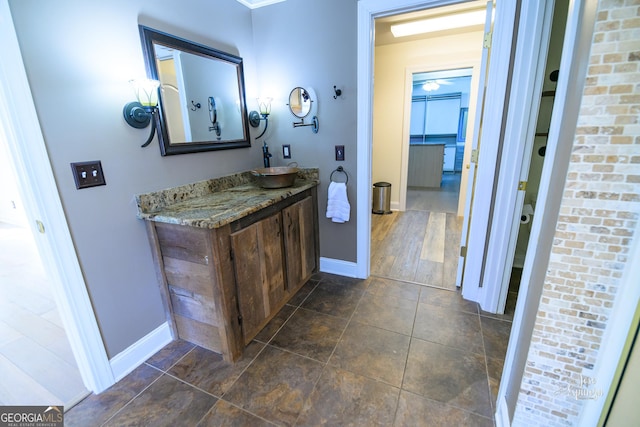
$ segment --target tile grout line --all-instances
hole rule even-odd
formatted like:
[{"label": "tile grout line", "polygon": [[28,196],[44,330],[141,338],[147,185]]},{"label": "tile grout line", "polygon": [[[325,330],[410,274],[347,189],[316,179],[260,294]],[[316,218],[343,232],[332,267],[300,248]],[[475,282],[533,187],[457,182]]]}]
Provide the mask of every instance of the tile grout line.
[{"label": "tile grout line", "polygon": [[309,296],[318,286],[323,280],[319,280],[315,285],[309,292],[302,300],[299,304],[294,306],[292,305],[290,306],[295,307],[292,313],[287,317],[283,323],[271,336],[268,341],[262,341],[254,338],[253,340],[262,343],[269,346],[275,337],[284,327],[298,310],[302,308],[302,304],[306,301]]},{"label": "tile grout line", "polygon": [[218,400],[206,414],[200,419],[196,425],[200,425],[200,424],[204,419],[218,404],[221,401],[238,409],[243,412],[245,412],[269,424],[275,426],[279,425],[267,419],[232,402],[219,398]]},{"label": "tile grout line", "polygon": [[[254,364],[257,359],[265,350],[269,346],[298,355],[297,353],[294,353],[271,344],[276,335],[280,332],[293,316],[301,307],[302,305],[322,281],[322,279],[320,279],[309,292],[295,308],[282,324],[272,335],[267,342],[254,339],[252,340],[263,344],[262,348],[247,365],[237,376],[234,381],[230,384],[228,388],[218,399],[221,400],[240,409],[272,424],[277,425],[270,421],[229,401],[224,398],[230,389],[231,390],[243,374]],[[314,359],[308,358],[311,360],[318,362]],[[209,413],[213,408],[210,409]]]},{"label": "tile grout line", "polygon": [[491,389],[491,385],[488,366],[488,359],[486,350],[484,329],[480,313],[478,313],[478,321],[480,325],[480,331],[482,340],[483,356],[484,356],[485,372],[487,380],[486,382],[487,384],[489,395],[489,401],[492,415],[491,418],[495,426],[495,405],[493,401],[493,398]]},{"label": "tile grout line", "polygon": [[405,391],[404,387],[406,372],[408,365],[409,357],[411,348],[413,341],[413,336],[415,328],[417,317],[417,313],[421,298],[422,292],[422,288],[419,288],[418,297],[416,303],[409,342],[409,346],[407,350],[407,355],[406,355],[402,378],[399,389],[398,398],[396,404],[396,408],[394,414],[394,424],[396,423],[398,414],[398,410],[400,405],[400,399],[403,391]]},{"label": "tile grout line", "polygon": [[415,285],[434,289],[448,291],[457,293],[458,292],[457,288],[453,289],[425,283],[403,279],[396,278],[389,276],[385,276],[381,274],[377,273],[371,273],[370,276],[372,276],[384,279],[396,281]]},{"label": "tile grout line", "polygon": [[156,371],[160,372],[160,375],[129,400],[119,409],[115,412],[102,423],[101,426],[106,426],[108,422],[113,419],[133,402],[137,398],[159,380],[166,373],[158,368],[154,366],[148,364],[145,362],[142,364],[145,364]]},{"label": "tile grout line", "polygon": [[[354,315],[363,298],[364,294],[366,291],[365,289],[360,296],[356,305],[345,325],[340,336],[336,342],[333,349],[326,362],[323,363],[323,366],[319,376],[315,381],[311,390],[311,391],[303,403],[301,411],[298,414],[295,421],[294,420],[293,426],[296,426],[303,412],[307,402],[311,397],[313,393],[316,389],[317,385],[328,366],[332,366],[329,363],[343,337],[346,330],[350,325]],[[370,281],[367,286],[367,288],[370,284]]]},{"label": "tile grout line", "polygon": [[[155,370],[161,372],[159,376],[145,387],[138,393],[128,401],[119,409],[100,425],[102,426],[106,425],[110,421],[127,407],[137,398],[145,391],[147,390],[161,378],[165,374],[174,377],[168,373],[169,368],[170,369],[195,349],[197,345],[193,345],[192,347],[167,368],[167,370],[164,370],[158,367],[148,363],[148,359],[140,365],[146,365],[151,368]],[[192,386],[191,384],[188,385]]]}]

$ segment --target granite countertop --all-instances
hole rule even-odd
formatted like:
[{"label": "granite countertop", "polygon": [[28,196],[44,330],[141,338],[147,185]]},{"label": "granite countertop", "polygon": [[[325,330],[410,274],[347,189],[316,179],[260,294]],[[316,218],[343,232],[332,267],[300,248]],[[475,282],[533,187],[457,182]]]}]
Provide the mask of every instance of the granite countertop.
[{"label": "granite countertop", "polygon": [[250,172],[244,172],[149,193],[134,196],[138,207],[137,217],[144,220],[192,226],[202,228],[217,228],[223,226],[301,192],[319,185],[319,174],[317,168],[300,169],[293,186],[279,189],[264,189],[259,187]]}]

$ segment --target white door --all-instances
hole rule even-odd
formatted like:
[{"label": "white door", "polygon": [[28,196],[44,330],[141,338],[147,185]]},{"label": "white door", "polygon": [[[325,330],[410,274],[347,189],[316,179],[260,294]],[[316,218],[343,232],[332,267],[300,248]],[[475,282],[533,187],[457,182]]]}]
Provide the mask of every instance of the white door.
[{"label": "white door", "polygon": [[[497,43],[501,36],[494,34],[494,56],[489,67],[487,94],[483,118],[477,177],[467,249],[467,261],[464,271],[463,297],[478,302],[484,311],[495,313],[504,310],[505,292],[502,307],[499,303],[505,277],[513,262],[515,242],[519,225],[524,191],[518,191],[518,183],[528,160],[526,153],[531,153],[545,70],[554,6],[546,2],[526,2],[521,6],[518,33],[524,35],[519,37],[508,69],[499,70],[506,74],[496,81],[496,76],[492,71],[495,58],[503,49],[511,52],[511,45],[499,48]],[[515,17],[515,10],[501,11],[500,6],[505,4],[499,2],[495,19]],[[492,87],[497,88],[501,93],[496,97]]]},{"label": "white door", "polygon": [[460,243],[461,250],[458,265],[456,280],[456,286],[461,287],[463,279],[468,241],[470,224],[472,211],[471,211],[476,181],[476,175],[477,157],[482,127],[481,129],[484,106],[484,102],[487,85],[487,72],[491,43],[491,37],[493,5],[491,1],[487,2],[487,13],[485,21],[485,36],[478,79],[478,90],[476,99],[476,112],[474,116],[473,135],[471,139],[472,143],[465,148],[463,167],[468,170],[462,172],[467,175],[467,188],[459,191],[466,191],[465,203],[463,217],[463,224]]}]

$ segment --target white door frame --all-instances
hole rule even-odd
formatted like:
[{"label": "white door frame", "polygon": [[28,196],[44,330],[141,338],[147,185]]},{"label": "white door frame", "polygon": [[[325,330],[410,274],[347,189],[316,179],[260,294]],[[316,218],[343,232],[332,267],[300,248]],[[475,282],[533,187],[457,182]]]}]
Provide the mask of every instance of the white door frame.
[{"label": "white door frame", "polygon": [[[4,49],[0,59],[0,123],[6,137],[10,159],[17,173],[17,182],[27,217],[45,268],[50,276],[55,301],[85,386],[97,394],[112,385],[115,381],[87,290],[60,199],[25,71],[9,6],[7,0],[0,0],[0,41]],[[35,232],[36,220],[43,224],[44,233]]]},{"label": "white door frame", "polygon": [[[474,117],[477,94],[477,84],[480,65],[479,61],[461,60],[462,61],[406,66],[405,71],[404,112],[403,121],[403,127],[401,147],[401,159],[399,199],[398,208],[399,211],[406,211],[406,205],[409,157],[410,145],[410,131],[413,87],[413,74],[427,72],[431,72],[448,70],[471,69],[471,76],[468,113],[470,117]],[[459,192],[457,207],[460,205],[460,200],[465,194],[461,188]],[[471,145],[471,138],[466,138],[464,151],[467,152],[467,147]],[[467,135],[473,130],[473,125],[467,125]],[[468,170],[463,168],[461,175],[468,175]],[[457,211],[459,217],[462,213]],[[462,183],[466,179],[461,179]]]},{"label": "white door frame", "polygon": [[[520,225],[520,217],[525,191],[519,191],[518,186],[523,168],[529,169],[527,161],[531,155],[546,64],[546,60],[553,16],[554,1],[535,2],[529,1],[521,3],[519,33],[527,36],[518,37],[512,73],[512,83],[509,94],[501,157],[503,161],[498,161],[498,178],[494,194],[493,218],[489,217],[487,223],[490,228],[485,247],[481,248],[485,256],[484,272],[478,277],[481,281],[481,287],[469,286],[463,287],[463,295],[478,302],[483,310],[494,313],[503,313],[509,282],[510,273],[515,253],[515,243]],[[479,256],[478,248],[470,245],[469,251],[476,251],[471,256]],[[483,146],[480,146],[480,162],[484,163]],[[486,180],[484,185],[493,185],[493,176],[491,183]],[[539,198],[543,198],[547,195],[542,191]],[[479,174],[483,171],[480,165]],[[472,224],[471,233],[475,230]],[[465,281],[468,274],[465,270]],[[492,137],[499,138],[499,134]],[[474,214],[472,221],[476,219]]]},{"label": "white door frame", "polygon": [[370,273],[370,241],[371,219],[368,213],[371,207],[372,187],[372,126],[374,51],[374,19],[385,16],[417,10],[450,5],[464,2],[464,0],[358,0],[357,57],[357,185],[357,205],[358,219],[357,224],[356,263],[355,276],[359,278],[367,278]]},{"label": "white door frame", "polygon": [[[530,36],[518,39],[518,50],[514,68],[514,79],[533,82],[529,85],[514,85],[511,90],[510,103],[524,107],[530,114],[509,115],[506,125],[503,157],[515,160],[502,163],[500,169],[500,180],[497,185],[495,211],[509,223],[510,227],[499,226],[494,222],[488,245],[488,252],[496,255],[488,259],[484,274],[495,283],[501,283],[500,286],[489,288],[483,297],[490,312],[504,313],[515,253],[517,238],[520,228],[520,221],[526,189],[520,190],[517,184],[521,181],[527,181],[538,119],[548,53],[548,45],[550,38],[555,6],[554,1],[523,4],[521,15],[534,17],[524,33]],[[541,198],[546,198],[545,190],[539,193]]]},{"label": "white door frame", "polygon": [[542,292],[548,264],[555,234],[555,227],[548,224],[556,224],[564,192],[558,190],[558,183],[565,183],[573,146],[565,142],[574,140],[575,133],[588,63],[598,0],[575,0],[570,2],[563,45],[563,55],[561,61],[544,163],[540,183],[539,195],[533,220],[510,337],[497,399],[496,424],[500,426],[508,426],[514,413],[526,363],[530,342]]},{"label": "white door frame", "polygon": [[[491,289],[481,288],[481,279],[486,256],[492,255],[486,252],[492,195],[494,191],[495,165],[499,155],[498,145],[503,129],[502,121],[507,97],[507,84],[509,80],[509,67],[504,65],[511,62],[513,28],[517,11],[515,2],[503,1],[496,6],[492,55],[489,65],[487,90],[490,95],[486,97],[479,160],[485,167],[479,166],[477,170],[474,200],[485,202],[474,205],[469,228],[469,244],[467,248],[467,262],[465,262],[463,296],[468,299],[479,302],[484,310],[495,311],[498,302],[485,301],[486,295],[492,296]],[[371,196],[372,123],[374,41],[374,19],[403,12],[448,5],[459,2],[436,0],[359,0],[358,5],[358,65],[357,148],[358,152],[357,165],[358,170],[357,203],[358,212],[368,212]],[[357,247],[356,276],[363,278],[368,277],[370,270],[370,216],[359,214],[357,229]],[[499,287],[502,276],[501,271],[498,277],[486,277],[490,288]],[[521,19],[530,26],[537,16],[526,16]],[[499,220],[499,226],[507,228],[512,225]],[[512,85],[519,85],[521,81],[514,81]]]}]

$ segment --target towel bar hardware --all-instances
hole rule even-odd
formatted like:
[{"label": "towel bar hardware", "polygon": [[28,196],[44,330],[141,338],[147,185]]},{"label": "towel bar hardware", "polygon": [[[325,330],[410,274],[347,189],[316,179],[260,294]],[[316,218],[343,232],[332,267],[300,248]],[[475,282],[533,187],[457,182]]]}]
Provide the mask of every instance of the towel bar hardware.
[{"label": "towel bar hardware", "polygon": [[333,177],[334,173],[339,172],[344,174],[346,178],[345,183],[346,185],[348,182],[348,175],[347,173],[342,166],[338,166],[331,174],[330,177],[330,181],[333,181]]}]

